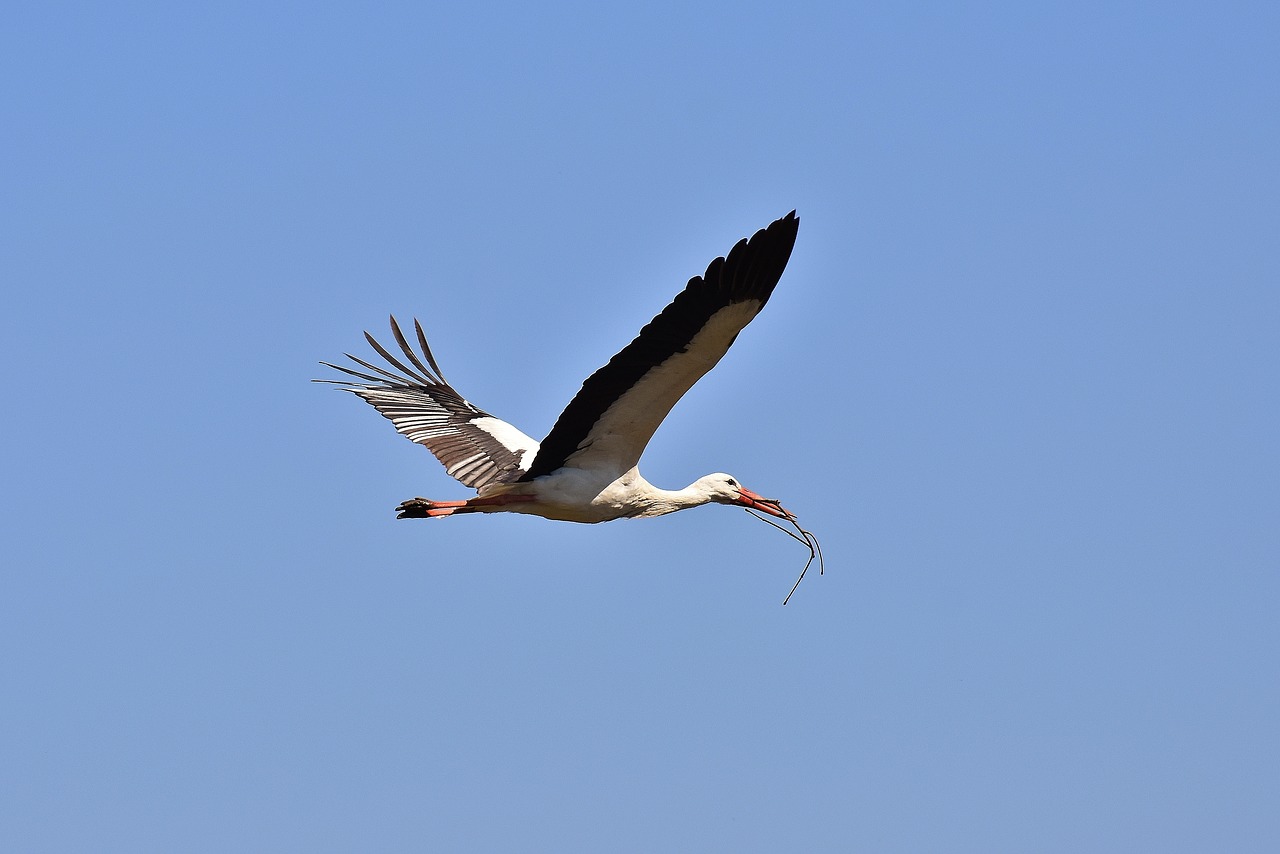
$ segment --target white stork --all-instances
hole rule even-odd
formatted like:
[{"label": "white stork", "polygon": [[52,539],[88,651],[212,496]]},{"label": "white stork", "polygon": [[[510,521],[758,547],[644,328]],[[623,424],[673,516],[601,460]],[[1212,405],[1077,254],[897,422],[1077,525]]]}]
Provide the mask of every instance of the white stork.
[{"label": "white stork", "polygon": [[462,501],[439,501],[416,497],[397,506],[398,518],[426,518],[478,512],[516,512],[571,522],[596,523],[627,517],[653,517],[709,503],[737,505],[785,520],[801,534],[798,538],[820,557],[816,541],[776,499],[763,498],[724,472],[706,475],[682,490],[664,490],[651,485],[638,473],[638,462],[651,437],[677,401],[723,357],[739,333],[763,308],[783,273],[796,239],[799,221],[794,211],[733,246],[726,257],[717,258],[605,366],[588,378],[541,443],[464,399],[444,378],[417,320],[413,321],[422,358],[413,350],[393,316],[390,327],[408,365],[365,332],[365,338],[394,371],[347,354],[348,358],[371,373],[321,362],[355,379],[328,380],[361,397],[392,422],[399,433],[428,449],[445,467],[448,474],[478,491],[478,497]]}]

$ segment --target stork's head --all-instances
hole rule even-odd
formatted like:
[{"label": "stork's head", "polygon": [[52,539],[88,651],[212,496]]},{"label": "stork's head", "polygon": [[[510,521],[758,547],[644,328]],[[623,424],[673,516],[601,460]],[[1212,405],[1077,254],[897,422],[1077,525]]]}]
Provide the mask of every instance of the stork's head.
[{"label": "stork's head", "polygon": [[697,483],[706,493],[710,501],[717,503],[741,506],[784,519],[793,519],[794,515],[782,507],[777,499],[766,498],[744,487],[731,475],[723,473],[715,473],[701,478]]}]

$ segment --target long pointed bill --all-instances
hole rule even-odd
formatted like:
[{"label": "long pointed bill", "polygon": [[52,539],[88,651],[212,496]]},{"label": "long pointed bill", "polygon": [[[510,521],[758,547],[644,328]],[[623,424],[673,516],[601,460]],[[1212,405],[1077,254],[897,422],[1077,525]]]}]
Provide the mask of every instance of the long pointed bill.
[{"label": "long pointed bill", "polygon": [[736,503],[747,508],[759,511],[775,517],[790,520],[795,518],[794,514],[782,507],[779,500],[766,498],[745,488],[740,488],[738,498]]}]

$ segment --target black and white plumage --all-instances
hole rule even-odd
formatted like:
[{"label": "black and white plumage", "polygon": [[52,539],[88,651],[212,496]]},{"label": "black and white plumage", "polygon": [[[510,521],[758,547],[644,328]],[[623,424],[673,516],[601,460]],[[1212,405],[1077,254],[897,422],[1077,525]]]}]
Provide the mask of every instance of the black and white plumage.
[{"label": "black and white plumage", "polygon": [[445,467],[447,473],[467,486],[480,490],[489,485],[517,479],[528,470],[538,451],[539,443],[509,424],[490,415],[464,399],[447,383],[432,354],[420,324],[414,320],[415,331],[426,365],[422,362],[407,341],[394,317],[389,320],[396,340],[412,367],[405,366],[366,331],[367,341],[399,374],[384,369],[349,354],[348,358],[379,376],[372,375],[328,363],[321,363],[372,384],[343,383],[345,387],[371,404],[394,424],[398,432],[431,451]]},{"label": "black and white plumage", "polygon": [[793,249],[799,222],[794,211],[734,246],[726,257],[717,258],[624,348],[585,382],[541,443],[467,401],[445,381],[416,319],[413,326],[421,353],[415,352],[393,317],[390,326],[404,359],[389,351],[366,332],[366,339],[389,366],[384,368],[347,354],[360,369],[322,363],[353,378],[334,381],[373,405],[405,436],[429,449],[455,478],[478,491],[478,497],[465,501],[410,500],[397,507],[400,518],[443,516],[469,512],[520,512],[565,521],[598,522],[619,518],[655,516],[711,502],[742,506],[793,522],[795,518],[775,500],[763,498],[724,473],[705,476],[682,490],[661,490],[645,482],[636,467],[647,443],[676,402],[722,358],[741,330],[762,310],[780,279]]}]

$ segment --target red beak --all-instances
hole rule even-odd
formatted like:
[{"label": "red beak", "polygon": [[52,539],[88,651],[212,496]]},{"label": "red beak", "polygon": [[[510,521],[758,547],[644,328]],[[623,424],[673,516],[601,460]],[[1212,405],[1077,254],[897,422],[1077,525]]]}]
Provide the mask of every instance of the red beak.
[{"label": "red beak", "polygon": [[739,495],[736,503],[748,508],[756,510],[775,517],[786,519],[795,519],[794,514],[782,507],[779,500],[766,498],[745,488],[739,488]]}]

